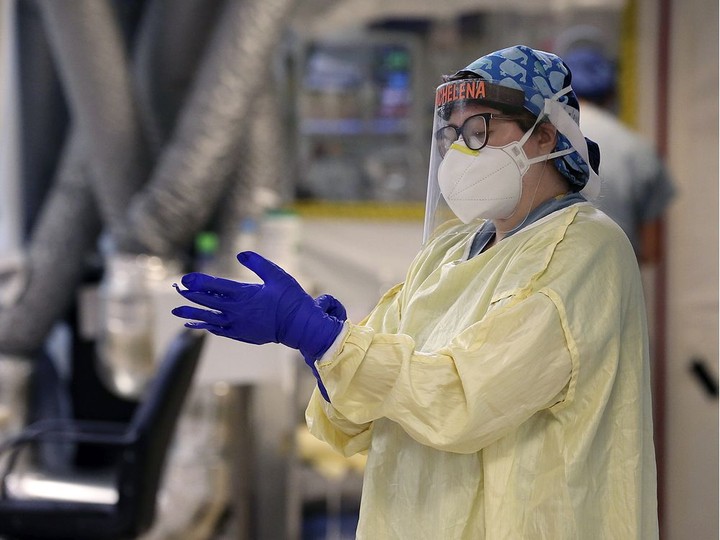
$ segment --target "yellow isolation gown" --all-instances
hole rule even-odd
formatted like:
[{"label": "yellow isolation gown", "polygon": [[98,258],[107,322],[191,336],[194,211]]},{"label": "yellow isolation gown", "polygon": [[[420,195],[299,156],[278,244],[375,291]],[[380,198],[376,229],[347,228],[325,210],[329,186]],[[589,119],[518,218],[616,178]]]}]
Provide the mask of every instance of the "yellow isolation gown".
[{"label": "yellow isolation gown", "polygon": [[653,444],[646,316],[639,270],[630,243],[617,225],[588,203],[579,203],[550,214],[470,259],[466,255],[477,227],[453,223],[426,246],[411,265],[404,283],[387,292],[369,316],[360,324],[347,323],[334,346],[315,364],[333,404],[328,404],[316,389],[305,413],[310,432],[346,455],[368,452],[357,539],[507,540],[530,539],[606,540],[657,539],[656,470]]}]

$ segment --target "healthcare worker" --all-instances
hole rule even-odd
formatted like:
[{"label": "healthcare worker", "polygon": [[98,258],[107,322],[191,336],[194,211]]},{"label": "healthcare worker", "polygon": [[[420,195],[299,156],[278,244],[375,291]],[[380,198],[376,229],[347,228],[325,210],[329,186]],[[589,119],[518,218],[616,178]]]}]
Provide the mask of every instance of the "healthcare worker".
[{"label": "healthcare worker", "polygon": [[[345,455],[367,452],[357,539],[491,539],[652,539],[658,536],[646,322],[638,267],[631,245],[619,227],[586,199],[597,195],[597,149],[578,129],[578,106],[567,67],[557,56],[516,45],[478,59],[438,87],[426,217],[428,236],[402,283],[389,290],[362,323],[347,322],[342,305],[332,297],[311,298],[292,277],[254,252],[239,253],[238,261],[257,273],[264,283],[244,284],[196,273],[183,276],[181,294],[204,308],[185,306],[173,310],[189,326],[250,343],[280,342],[299,350],[319,380],[305,414],[310,431]],[[445,203],[456,217],[446,220]]]}]

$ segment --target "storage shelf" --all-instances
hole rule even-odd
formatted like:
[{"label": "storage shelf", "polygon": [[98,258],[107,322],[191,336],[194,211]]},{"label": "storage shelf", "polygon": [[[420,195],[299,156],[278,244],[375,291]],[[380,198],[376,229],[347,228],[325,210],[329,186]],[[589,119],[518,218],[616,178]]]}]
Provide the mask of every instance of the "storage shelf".
[{"label": "storage shelf", "polygon": [[409,132],[412,123],[407,119],[373,119],[369,120],[365,119],[306,119],[301,120],[300,127],[300,133],[304,135],[371,135],[386,134],[390,135],[399,134],[405,134]]}]

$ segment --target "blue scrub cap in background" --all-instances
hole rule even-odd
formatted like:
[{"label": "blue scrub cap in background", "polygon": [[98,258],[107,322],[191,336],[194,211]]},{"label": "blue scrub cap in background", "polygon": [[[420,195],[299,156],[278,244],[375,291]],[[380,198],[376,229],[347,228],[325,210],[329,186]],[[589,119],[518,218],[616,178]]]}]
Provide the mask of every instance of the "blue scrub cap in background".
[{"label": "blue scrub cap in background", "polygon": [[[535,50],[522,44],[494,52],[479,58],[455,74],[451,79],[460,78],[464,75],[473,74],[484,80],[503,86],[522,90],[525,96],[524,108],[538,118],[543,111],[546,98],[551,98],[558,92],[571,85],[572,76],[569,68],[559,57],[551,53]],[[600,156],[597,144],[586,138],[588,146],[590,164],[586,163],[577,151],[555,160],[555,165],[560,173],[578,190],[584,187],[589,177],[589,165],[597,172]],[[579,104],[575,91],[571,90],[557,99],[574,120],[579,124]],[[554,151],[568,150],[572,146],[566,137],[558,131],[558,141]]]},{"label": "blue scrub cap in background", "polygon": [[589,47],[581,47],[569,51],[562,57],[571,70],[572,74],[572,86],[578,96],[583,98],[594,99],[603,98],[613,91],[615,84],[615,68],[612,62],[598,49]]}]

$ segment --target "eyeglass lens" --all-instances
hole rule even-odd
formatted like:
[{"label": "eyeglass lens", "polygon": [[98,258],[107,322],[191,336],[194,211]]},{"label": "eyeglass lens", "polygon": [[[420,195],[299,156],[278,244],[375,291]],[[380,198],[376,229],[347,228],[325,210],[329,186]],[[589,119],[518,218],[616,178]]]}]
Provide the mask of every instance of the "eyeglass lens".
[{"label": "eyeglass lens", "polygon": [[439,149],[440,153],[443,157],[452,144],[462,135],[463,140],[468,148],[474,150],[480,150],[486,144],[487,134],[487,116],[483,113],[469,117],[465,120],[460,128],[450,125],[444,127],[439,129],[436,134]]}]

